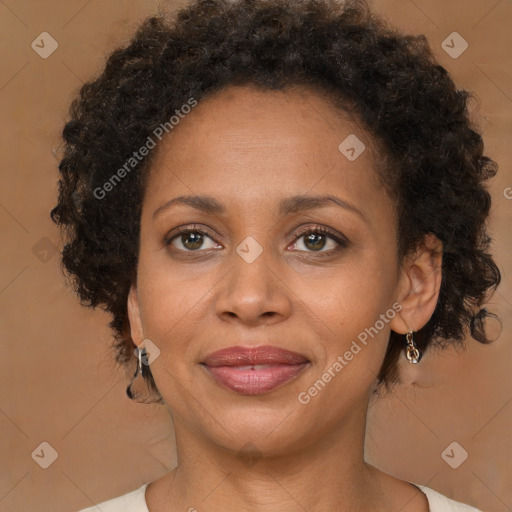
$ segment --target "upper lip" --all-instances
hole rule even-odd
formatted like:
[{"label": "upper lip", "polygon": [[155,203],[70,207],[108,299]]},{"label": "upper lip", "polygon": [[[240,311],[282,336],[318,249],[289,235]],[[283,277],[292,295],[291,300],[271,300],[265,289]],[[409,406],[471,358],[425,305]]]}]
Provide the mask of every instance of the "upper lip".
[{"label": "upper lip", "polygon": [[297,364],[309,362],[307,358],[299,353],[280,348],[280,347],[268,345],[254,347],[232,346],[211,353],[204,359],[203,364],[211,367],[224,366],[239,366],[263,364]]}]

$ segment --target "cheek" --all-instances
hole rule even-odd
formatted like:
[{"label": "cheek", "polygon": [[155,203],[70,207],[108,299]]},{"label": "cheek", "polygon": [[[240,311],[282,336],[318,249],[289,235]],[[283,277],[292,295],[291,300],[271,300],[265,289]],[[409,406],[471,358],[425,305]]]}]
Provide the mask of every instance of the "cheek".
[{"label": "cheek", "polygon": [[366,274],[364,280],[355,273],[349,278],[339,280],[338,285],[331,288],[329,293],[330,297],[309,304],[312,314],[322,319],[316,332],[318,336],[316,352],[318,356],[317,366],[309,387],[302,390],[301,400],[315,402],[317,408],[329,403],[333,420],[340,411],[344,414],[363,400],[377,377],[384,358],[389,337],[389,323],[396,314],[393,303],[386,299],[387,294],[385,289],[378,287],[382,283],[374,280],[375,276]]},{"label": "cheek", "polygon": [[[317,281],[309,290],[306,302],[308,309],[314,313],[313,317],[321,318],[319,324],[326,335],[322,340],[324,356],[320,362],[323,369],[333,371],[337,374],[352,375],[355,381],[360,379],[367,380],[362,373],[371,380],[376,377],[383,359],[389,338],[390,324],[400,306],[394,300],[395,285],[397,277],[392,253],[388,256],[383,252],[368,252],[353,259],[350,265],[343,267],[328,280]],[[335,360],[339,362],[336,368],[331,368]]]},{"label": "cheek", "polygon": [[182,361],[195,357],[193,340],[199,333],[207,331],[207,322],[212,322],[208,312],[210,294],[214,293],[219,284],[220,277],[216,279],[216,273],[211,271],[197,272],[183,270],[183,265],[173,268],[173,262],[163,254],[158,253],[151,258],[141,257],[139,263],[138,289],[145,336],[157,344],[167,365],[175,367]]},{"label": "cheek", "polygon": [[145,271],[141,271],[139,280],[141,307],[145,337],[150,339],[160,350],[159,356],[151,365],[152,374],[156,384],[165,401],[177,411],[186,411],[189,394],[194,388],[195,383],[190,369],[197,356],[197,347],[193,340],[207,328],[202,323],[206,317],[205,306],[207,288],[198,280],[184,279],[178,273],[149,266]]},{"label": "cheek", "polygon": [[354,254],[341,265],[309,280],[307,292],[300,292],[300,298],[316,311],[321,313],[321,317],[329,320],[328,325],[339,326],[343,324],[345,329],[352,330],[367,327],[369,323],[373,324],[380,314],[385,312],[392,305],[397,279],[396,267],[392,255],[370,250]]}]

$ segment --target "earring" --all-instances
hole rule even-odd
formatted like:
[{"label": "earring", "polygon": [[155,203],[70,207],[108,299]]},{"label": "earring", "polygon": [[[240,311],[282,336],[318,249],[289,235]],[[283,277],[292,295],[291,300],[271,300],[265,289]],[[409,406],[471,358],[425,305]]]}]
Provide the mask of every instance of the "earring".
[{"label": "earring", "polygon": [[143,374],[142,363],[142,359],[143,351],[145,354],[145,348],[140,349],[142,348],[137,347],[138,353],[138,365],[132,378],[129,385],[127,386],[126,391],[127,396],[132,400],[136,399],[131,389],[131,387],[138,374]]},{"label": "earring", "polygon": [[[138,360],[136,368],[129,385],[127,386],[126,391],[127,397],[137,403],[150,404],[165,404],[165,403],[153,379],[148,359],[149,355],[145,347],[141,349],[138,347],[134,352]],[[137,379],[138,374],[143,378]]]},{"label": "earring", "polygon": [[140,349],[138,346],[138,373],[142,374],[142,351],[146,349]]},{"label": "earring", "polygon": [[416,364],[421,360],[422,354],[415,344],[413,338],[413,332],[411,329],[406,335],[407,347],[406,345],[405,352],[406,356],[409,362]]}]

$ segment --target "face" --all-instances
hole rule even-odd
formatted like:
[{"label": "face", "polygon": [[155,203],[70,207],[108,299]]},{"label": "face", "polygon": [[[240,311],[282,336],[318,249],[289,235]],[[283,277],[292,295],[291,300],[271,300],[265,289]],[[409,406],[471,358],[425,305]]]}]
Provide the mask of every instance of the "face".
[{"label": "face", "polygon": [[[173,413],[177,437],[181,429],[193,431],[195,436],[238,451],[249,440],[264,453],[277,453],[314,442],[343,425],[364,421],[368,397],[384,357],[389,333],[397,321],[397,301],[404,297],[406,284],[410,284],[397,258],[395,205],[379,182],[374,168],[378,157],[371,139],[356,122],[334,108],[322,95],[312,90],[262,91],[249,87],[230,87],[199,103],[163,141],[149,176],[142,209],[138,279],[129,296],[129,314],[134,342],[149,339],[161,352],[150,365],[156,384]],[[298,353],[308,362],[291,378],[270,389],[235,390],[217,381],[203,364],[210,353],[233,346],[254,347],[269,345]],[[350,159],[337,147],[352,133],[367,147],[356,159]],[[181,196],[206,196],[219,207],[207,209],[199,201],[170,201]],[[292,200],[298,196],[335,198],[312,203]]]}]

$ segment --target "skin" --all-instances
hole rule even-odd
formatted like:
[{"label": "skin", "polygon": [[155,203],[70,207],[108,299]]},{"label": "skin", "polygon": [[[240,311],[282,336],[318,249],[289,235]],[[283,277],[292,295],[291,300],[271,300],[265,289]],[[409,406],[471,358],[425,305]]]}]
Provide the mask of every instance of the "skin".
[{"label": "skin", "polygon": [[[426,236],[424,245],[401,262],[397,257],[395,204],[384,190],[374,170],[379,154],[374,140],[354,119],[336,109],[317,91],[299,87],[284,91],[262,91],[250,86],[229,87],[200,102],[162,142],[153,164],[143,202],[137,283],[130,290],[128,309],[133,342],[142,347],[149,338],[161,351],[150,367],[157,385],[173,416],[179,466],[147,486],[146,499],[150,512],[186,511],[193,507],[202,511],[293,511],[356,510],[428,512],[428,500],[415,486],[384,473],[364,461],[364,435],[368,403],[384,356],[391,329],[401,334],[424,327],[435,309],[441,281],[440,241]],[[301,353],[311,362],[296,379],[258,397],[238,394],[217,384],[199,364],[208,353],[234,345],[253,346],[271,344]],[[308,404],[299,403],[297,396],[310,388],[365,329],[373,325],[397,301],[403,308]],[[360,214],[333,204],[280,217],[276,207],[284,197],[303,195],[334,195],[352,204]],[[210,195],[225,206],[225,214],[206,214],[187,205],[174,205],[153,219],[153,213],[170,199],[183,195]],[[350,240],[345,248],[327,235],[314,245],[296,232],[304,226],[324,226]],[[179,236],[167,247],[164,239],[177,228],[194,224],[209,231],[200,245]],[[356,134],[367,147],[355,161],[349,161],[337,148],[349,134]],[[244,260],[235,250],[250,235],[264,250],[251,264]],[[240,454],[260,456],[253,465],[241,459]]]}]

